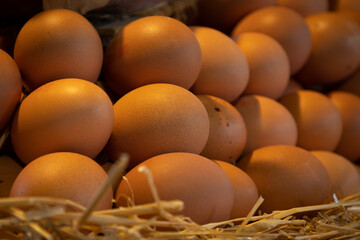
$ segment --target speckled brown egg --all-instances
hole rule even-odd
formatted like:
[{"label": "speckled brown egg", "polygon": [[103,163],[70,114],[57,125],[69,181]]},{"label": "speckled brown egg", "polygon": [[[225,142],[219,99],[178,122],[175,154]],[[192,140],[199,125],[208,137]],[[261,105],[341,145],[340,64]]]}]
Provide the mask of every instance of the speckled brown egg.
[{"label": "speckled brown egg", "polygon": [[333,91],[328,95],[330,99],[335,105],[339,111],[341,115],[342,121],[342,132],[340,140],[335,150],[339,154],[354,162],[360,159],[360,101],[360,97],[354,94],[346,92],[338,91]]},{"label": "speckled brown egg", "polygon": [[144,85],[154,83],[171,83],[189,89],[194,83],[200,71],[201,65],[201,51],[200,46],[195,36],[188,26],[173,18],[162,16],[147,16],[134,21],[125,26],[111,41],[106,49],[104,61],[104,73],[106,81],[113,91],[119,95]]},{"label": "speckled brown egg", "polygon": [[207,141],[209,134],[209,120],[207,112],[204,106],[198,98],[191,92],[179,86],[163,83],[156,83],[143,86],[131,91],[119,99],[114,105],[114,111],[115,117],[113,130],[107,148],[111,160],[116,161],[121,152],[127,152],[130,156],[130,162],[129,166],[132,167],[149,158],[160,154],[172,152],[187,152],[199,154],[203,149]]},{"label": "speckled brown egg", "polygon": [[246,94],[255,94],[268,97],[273,99],[277,99],[282,96],[290,77],[290,66],[289,59],[284,49],[276,40],[265,34],[254,32],[246,32],[236,35],[236,43],[245,55],[249,65],[250,73],[249,83],[247,85],[244,92]]},{"label": "speckled brown egg", "polygon": [[49,153],[62,151],[77,152],[93,158],[103,149],[109,138],[112,130],[114,118],[113,107],[111,101],[105,92],[99,87],[93,83],[84,80],[71,78],[53,81],[43,85],[32,92],[23,100],[18,109],[12,122],[11,131],[11,136],[12,144],[16,153],[20,160],[26,164],[38,157]]},{"label": "speckled brown egg", "polygon": [[360,192],[360,176],[358,171],[355,166],[351,161],[344,157],[340,155],[333,152],[325,151],[310,151],[316,158],[320,160],[327,170],[330,178],[332,190],[331,189],[331,194],[336,194],[337,198],[340,199]]},{"label": "speckled brown egg", "polygon": [[288,109],[295,119],[298,130],[298,138],[297,145],[308,150],[321,150],[334,151],[338,143],[339,143],[342,131],[342,121],[340,113],[336,107],[327,96],[319,92],[308,90],[300,90],[294,93],[286,95],[280,99],[280,103]]},{"label": "speckled brown egg", "polygon": [[184,209],[179,213],[189,218],[199,224],[203,224],[207,223],[228,220],[233,206],[234,198],[234,190],[230,179],[220,166],[213,161],[197,154],[176,152],[178,153],[169,153],[156,156],[141,163],[125,175],[126,179],[121,181],[116,193],[116,198],[117,206],[128,206],[128,199],[136,205],[155,202],[150,190],[149,183],[144,172],[139,172],[142,167],[146,167],[152,174],[155,186],[161,200],[181,200],[184,204]]},{"label": "speckled brown egg", "polygon": [[320,161],[313,155],[309,152],[301,148],[293,146],[276,145],[274,146],[269,146],[258,149],[247,155],[238,161],[238,166],[242,169],[252,178],[256,185],[260,195],[265,199],[260,208],[263,212],[268,213],[275,210],[283,210],[292,208],[322,204],[328,199],[331,191],[331,184],[329,176],[326,169]]},{"label": "speckled brown egg", "polygon": [[245,146],[247,137],[245,123],[239,111],[232,105],[228,102],[220,98],[208,95],[196,95],[198,97],[205,107],[209,117],[210,125],[209,136],[206,144],[200,155],[204,156],[210,159],[215,159],[233,163],[239,158],[243,151]]},{"label": "speckled brown egg", "polygon": [[[69,152],[58,152],[45,155],[38,158],[33,161],[24,168],[17,177],[13,185],[10,193],[10,197],[39,196],[44,196],[60,198],[71,200],[86,207],[95,195],[98,190],[107,179],[107,174],[95,161],[83,155]],[[112,207],[112,203],[113,193],[110,187],[105,193],[95,209],[108,209]]]},{"label": "speckled brown egg", "polygon": [[9,156],[3,155],[4,156],[0,156],[0,198],[9,197],[10,191],[14,181],[23,168],[22,167],[19,163]]},{"label": "speckled brown egg", "polygon": [[22,91],[22,87],[21,76],[18,67],[13,59],[4,51],[0,49],[0,133],[10,121],[15,111],[18,104],[19,104]]},{"label": "speckled brown egg", "polygon": [[306,21],[311,31],[312,41],[312,48],[309,60],[307,62],[302,70],[298,73],[296,78],[302,83],[310,86],[319,84],[320,85],[329,85],[344,80],[357,70],[360,64],[360,27],[354,22],[340,14],[332,12],[327,12],[314,15],[307,17]]},{"label": "speckled brown egg", "polygon": [[253,180],[242,170],[236,166],[232,164],[222,161],[214,160],[225,172],[228,176],[233,185],[235,197],[234,199],[234,203],[230,217],[230,219],[246,217],[251,210],[253,208],[259,197],[258,191],[256,186]]},{"label": "speckled brown egg", "polygon": [[244,119],[247,131],[247,140],[244,153],[246,153],[265,146],[272,145],[295,145],[297,140],[297,127],[294,119],[287,109],[275,100],[265,97],[257,95],[246,95],[238,99],[234,104],[234,105],[240,113],[243,118]]},{"label": "speckled brown egg", "polygon": [[277,0],[278,5],[281,6],[290,8],[296,11],[305,17],[311,15],[319,13],[328,11],[329,9],[329,5],[328,0],[281,0]]},{"label": "speckled brown egg", "polygon": [[249,66],[246,58],[243,52],[237,46],[231,38],[215,29],[205,27],[195,26],[191,28],[200,44],[202,55],[202,63],[200,73],[191,89],[195,94],[206,94],[219,97],[229,102],[236,100],[243,92],[249,81]]},{"label": "speckled brown egg", "polygon": [[306,23],[304,18],[297,12],[289,8],[279,6],[273,7],[264,7],[252,12],[243,18],[234,28],[232,34],[233,37],[243,32],[259,32],[268,35],[278,41],[287,53],[290,64],[290,73],[293,75],[301,69],[307,61],[310,55],[311,49],[311,34],[309,28]]},{"label": "speckled brown egg", "polygon": [[359,27],[360,25],[360,8],[359,10],[347,9],[343,9],[345,10],[341,10],[337,11],[337,13],[342,15],[357,23]]},{"label": "speckled brown egg", "polygon": [[23,79],[25,85],[28,90],[32,90],[50,81],[65,78],[79,78],[94,82],[97,80],[101,70],[103,59],[103,49],[101,40],[96,30],[90,22],[83,16],[75,12],[64,9],[55,9],[44,11],[34,16],[23,26],[16,39],[14,50],[14,58],[20,69]]}]

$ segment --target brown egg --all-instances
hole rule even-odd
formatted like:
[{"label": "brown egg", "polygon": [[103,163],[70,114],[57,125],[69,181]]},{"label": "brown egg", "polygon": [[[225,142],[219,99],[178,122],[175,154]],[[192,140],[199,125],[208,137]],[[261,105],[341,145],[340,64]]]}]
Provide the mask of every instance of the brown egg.
[{"label": "brown egg", "polygon": [[115,162],[121,152],[127,152],[130,156],[130,168],[149,158],[161,154],[171,152],[187,152],[199,154],[203,149],[207,141],[209,134],[209,119],[205,108],[199,99],[191,92],[181,87],[172,84],[158,83],[140,87],[126,94],[115,103],[114,108],[115,117],[113,130],[107,148],[110,158]]},{"label": "brown egg", "polygon": [[323,85],[327,85],[335,83],[345,79],[357,70],[360,64],[360,29],[357,24],[345,17],[339,14],[331,12],[326,13],[322,13],[310,16],[305,19],[311,31],[312,39],[312,48],[310,57],[303,69],[298,73],[296,78],[302,83],[310,86],[318,84]]},{"label": "brown egg", "polygon": [[329,9],[329,5],[328,0],[279,0],[276,2],[281,6],[290,8],[296,11],[305,17],[311,15],[319,13],[328,11]]},{"label": "brown egg", "polygon": [[347,9],[343,9],[345,10],[341,10],[337,11],[337,13],[346,17],[355,22],[360,26],[360,8],[359,10]]},{"label": "brown egg", "polygon": [[112,40],[109,44],[106,49],[104,61],[104,72],[106,81],[113,91],[120,95],[143,85],[154,83],[171,83],[189,89],[194,83],[200,71],[201,65],[201,51],[200,46],[193,32],[183,23],[173,18],[161,16],[147,16],[134,21],[125,26]]},{"label": "brown egg", "polygon": [[346,80],[340,85],[339,90],[349,92],[355,94],[360,97],[360,67],[353,75]]},{"label": "brown egg", "polygon": [[345,10],[349,9],[356,10],[360,10],[360,2],[357,0],[337,0],[336,5],[336,9],[339,10]]},{"label": "brown egg", "polygon": [[199,76],[190,90],[196,94],[206,94],[219,97],[229,102],[236,100],[243,92],[249,80],[249,66],[244,54],[237,46],[231,38],[224,34],[214,29],[205,27],[200,27],[196,26],[191,28],[200,44],[202,55],[202,64]]},{"label": "brown egg", "polygon": [[246,217],[253,207],[257,201],[259,197],[258,191],[256,186],[253,180],[244,171],[232,164],[222,161],[218,161],[214,161],[223,169],[228,176],[233,185],[234,191],[234,203],[230,217],[230,219]]},{"label": "brown egg", "polygon": [[340,155],[332,152],[326,151],[310,151],[314,156],[320,160],[325,167],[329,175],[331,183],[332,191],[331,189],[331,194],[335,193],[338,198],[340,199],[360,192],[360,176],[354,164],[347,159]]},{"label": "brown egg", "polygon": [[340,140],[335,150],[339,154],[354,162],[355,161],[360,160],[360,103],[360,97],[354,94],[346,92],[338,91],[334,91],[328,95],[330,99],[335,105],[339,111],[341,115],[342,121],[342,132]]},{"label": "brown egg", "polygon": [[202,25],[216,28],[228,34],[231,30],[240,19],[249,13],[257,9],[268,6],[273,6],[276,4],[276,0],[250,0],[252,1],[244,0],[199,0],[198,3],[199,14],[198,15],[200,25]]},{"label": "brown egg", "polygon": [[113,126],[114,116],[112,104],[109,98],[103,90],[91,82],[79,79],[63,79],[50,82],[31,92],[22,102],[13,120],[11,130],[11,138],[14,149],[18,157],[26,164],[38,157],[49,153],[62,151],[75,152],[83,154],[92,158],[96,156],[104,147],[110,136]]},{"label": "brown egg", "polygon": [[272,145],[295,145],[297,138],[297,127],[294,119],[287,109],[279,103],[272,99],[266,97],[255,95],[248,95],[240,98],[234,105],[240,113],[243,118],[244,119],[247,131],[247,140],[244,153],[246,153],[265,146]]},{"label": "brown egg", "polygon": [[283,94],[283,96],[287,95],[288,94],[293,93],[299,90],[302,90],[303,88],[299,82],[292,78],[290,78],[287,86]]},{"label": "brown egg", "polygon": [[275,210],[283,210],[292,208],[322,204],[326,201],[330,194],[331,185],[329,176],[326,169],[320,161],[313,155],[309,152],[301,148],[293,146],[276,145],[258,149],[242,158],[237,165],[244,170],[254,181],[258,189],[259,194],[265,199],[260,208],[263,212],[268,213]]},{"label": "brown egg", "polygon": [[0,49],[0,133],[10,121],[16,108],[20,101],[20,97],[22,92],[22,87],[21,76],[18,67],[13,59],[4,51]]},{"label": "brown egg", "polygon": [[274,99],[281,97],[288,83],[290,75],[290,65],[288,57],[284,49],[277,41],[265,34],[254,32],[244,32],[246,33],[241,33],[236,36],[236,43],[245,55],[249,64],[250,72],[250,77],[248,85],[247,85],[244,93],[249,94],[255,94],[265,96]]},{"label": "brown egg", "polygon": [[103,58],[103,52],[102,43],[98,33],[88,20],[76,12],[64,9],[55,9],[42,12],[34,16],[23,26],[17,37],[14,49],[14,58],[19,67],[22,74],[25,86],[28,90],[32,90],[50,81],[63,78],[79,78],[94,82],[97,80],[101,70]]},{"label": "brown egg", "polygon": [[[13,185],[10,193],[10,197],[37,196],[44,196],[61,198],[71,200],[86,207],[107,178],[106,172],[93,160],[83,155],[69,152],[58,152],[42,156],[36,159],[29,164],[20,172]],[[110,187],[104,195],[95,209],[108,209],[112,207],[112,203],[113,193]]]},{"label": "brown egg", "polygon": [[0,198],[9,197],[10,191],[14,181],[23,168],[22,167],[22,166],[13,159],[11,157],[3,155],[4,156],[0,156]]},{"label": "brown egg", "polygon": [[278,41],[287,53],[290,64],[290,73],[293,74],[299,71],[304,65],[310,56],[311,46],[311,34],[309,28],[306,23],[304,18],[300,14],[293,10],[285,7],[275,6],[277,7],[267,7],[259,9],[251,13],[241,20],[233,29],[232,36],[235,37],[243,32],[258,32],[266,34]]},{"label": "brown egg", "polygon": [[298,130],[298,138],[297,145],[308,150],[322,150],[333,151],[339,142],[342,131],[342,121],[340,113],[328,97],[318,92],[310,90],[300,90],[296,92],[285,96],[280,99],[280,103],[284,105],[288,109],[295,119]]},{"label": "brown egg", "polygon": [[130,198],[136,205],[154,202],[147,178],[145,173],[139,172],[142,166],[145,166],[151,171],[159,196],[161,200],[180,200],[184,202],[184,209],[179,213],[185,216],[189,217],[198,224],[203,224],[212,222],[223,221],[228,219],[232,210],[234,201],[234,190],[231,182],[229,178],[219,165],[213,161],[196,154],[176,152],[178,153],[169,153],[156,156],[145,161],[133,169],[125,175],[127,180],[122,180],[116,193],[116,198],[117,206],[127,206]]},{"label": "brown egg", "polygon": [[204,105],[209,116],[210,124],[209,136],[205,147],[200,154],[210,159],[216,159],[228,162],[233,163],[239,158],[243,151],[246,143],[246,129],[244,120],[236,108],[228,102],[220,98],[208,95],[196,95]]}]

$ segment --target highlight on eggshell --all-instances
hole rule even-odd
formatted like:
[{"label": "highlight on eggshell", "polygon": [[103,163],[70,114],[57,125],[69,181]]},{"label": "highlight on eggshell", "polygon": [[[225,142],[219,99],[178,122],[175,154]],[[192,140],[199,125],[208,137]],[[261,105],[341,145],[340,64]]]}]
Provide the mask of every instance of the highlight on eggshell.
[{"label": "highlight on eggshell", "polygon": [[43,85],[32,92],[22,101],[12,121],[10,132],[11,140],[14,150],[19,159],[26,164],[43,155],[54,152],[67,151],[83,154],[91,158],[96,157],[104,147],[110,137],[113,126],[114,116],[113,105],[107,94],[99,87],[93,83],[80,79],[70,78],[68,79],[62,79],[50,82]]},{"label": "highlight on eggshell", "polygon": [[93,25],[82,15],[74,11],[63,9],[53,9],[38,13],[26,22],[21,29],[16,39],[14,50],[14,58],[21,72],[24,85],[29,92],[48,82],[64,78],[78,78],[94,82],[98,79],[102,67],[103,59],[103,49],[100,37]]}]

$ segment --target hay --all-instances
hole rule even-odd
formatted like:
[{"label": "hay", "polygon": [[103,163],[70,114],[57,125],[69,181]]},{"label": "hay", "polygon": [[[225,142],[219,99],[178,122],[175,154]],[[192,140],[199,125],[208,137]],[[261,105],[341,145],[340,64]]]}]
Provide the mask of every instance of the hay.
[{"label": "hay", "polygon": [[[124,171],[128,158],[124,154],[111,170],[107,181],[86,208],[69,200],[46,197],[34,197],[6,198],[0,199],[0,239],[68,239],[91,240],[120,239],[147,239],[151,240],[172,239],[209,239],[213,240],[252,239],[266,240],[275,239],[294,239],[298,240],[309,239],[360,239],[360,195],[355,195],[339,201],[335,198],[334,203],[296,208],[257,216],[255,214],[263,200],[261,196],[247,217],[222,222],[199,225],[178,213],[183,209],[183,202],[177,200],[171,201],[162,201],[159,197],[151,173],[146,167],[140,168],[141,172],[147,176],[148,182],[153,194],[154,203],[105,210],[93,211],[104,191]],[[296,213],[316,213],[315,217],[311,218],[305,216],[301,218],[295,218]]]}]

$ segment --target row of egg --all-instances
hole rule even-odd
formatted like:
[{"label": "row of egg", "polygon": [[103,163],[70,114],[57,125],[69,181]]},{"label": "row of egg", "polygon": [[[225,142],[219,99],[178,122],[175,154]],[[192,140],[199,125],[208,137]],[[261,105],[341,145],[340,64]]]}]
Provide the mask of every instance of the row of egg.
[{"label": "row of egg", "polygon": [[[172,24],[184,26],[172,19],[160,17],[155,17],[156,23],[150,27],[148,22],[151,18],[146,17],[142,34],[123,33],[118,35],[115,46],[120,45],[113,53],[109,53],[105,60],[113,64],[120,62],[122,67],[116,66],[113,71],[121,76],[113,78],[118,82],[112,86],[111,80],[106,81],[115,93],[116,86],[122,86],[118,94],[128,93],[119,99],[113,107],[105,93],[95,85],[79,79],[64,79],[45,84],[33,83],[31,79],[42,79],[41,75],[31,78],[32,74],[48,74],[44,66],[28,66],[20,67],[27,90],[35,89],[22,102],[12,124],[11,137],[15,151],[21,160],[27,163],[50,152],[69,151],[82,153],[93,158],[103,149],[112,131],[107,151],[112,159],[116,160],[122,151],[130,152],[132,168],[147,159],[165,152],[189,152],[203,155],[209,158],[234,162],[243,152],[247,153],[266,145],[283,144],[295,145],[303,131],[296,126],[310,127],[306,132],[314,133],[306,143],[318,136],[323,137],[312,144],[330,141],[330,147],[321,150],[334,150],[340,138],[341,124],[339,114],[327,98],[318,93],[307,91],[297,92],[295,97],[289,98],[289,106],[298,106],[291,114],[277,102],[265,96],[251,95],[238,98],[239,114],[223,94],[223,99],[218,98],[214,92],[204,92],[215,96],[199,95],[197,99],[192,93],[183,88],[168,84],[155,84],[142,87],[135,86],[127,88],[122,84],[143,84],[146,79],[166,77],[183,81],[190,79],[191,74],[196,81],[196,73],[206,66],[202,56],[201,64],[190,60],[199,60],[199,49],[194,41],[190,43],[186,41],[194,38],[186,28],[182,28],[188,34],[184,37]],[[197,200],[193,200],[194,210],[188,207],[186,211],[202,214],[197,207],[207,201],[202,198],[212,192],[212,196],[223,196],[231,199],[231,190],[228,180],[224,180],[228,186],[211,184],[229,192],[214,193],[220,190],[209,189],[201,185],[196,188],[200,196]],[[310,169],[320,169],[316,176],[322,179],[317,192],[321,195],[314,202],[301,201],[307,204],[322,203],[329,188],[329,180],[323,170],[315,160],[310,160],[317,163]],[[69,69],[73,66],[81,68],[80,62],[71,62],[76,56],[76,51],[71,50],[72,55],[60,64],[46,60],[51,67],[58,68]],[[282,204],[275,207],[263,207],[264,211],[294,206],[269,196],[257,181],[256,177],[252,176],[261,194],[267,197],[266,204],[272,199]],[[310,115],[302,112],[297,119],[296,114],[303,103],[299,94],[309,96],[306,105],[312,106],[319,101]],[[194,184],[194,173],[199,173],[195,169],[186,176],[184,170],[179,173],[192,181],[188,184],[184,184],[185,188]],[[204,217],[192,217],[199,222],[223,220],[223,217],[211,218],[204,213]],[[42,47],[43,52],[37,50],[30,51],[32,56],[39,52],[39,59],[47,59],[44,55],[52,47]],[[251,78],[252,71],[244,67],[237,73]],[[335,124],[320,131],[329,116],[334,120]],[[171,33],[165,35],[169,45],[159,41],[158,37],[165,38],[161,33],[162,28]],[[227,91],[222,89],[220,84],[212,88],[227,93],[236,88],[234,82]],[[158,49],[146,38],[138,38],[147,34],[155,38]],[[299,179],[292,181],[298,185],[312,185],[314,175],[308,178],[310,184],[305,184]],[[258,34],[250,35],[249,42],[255,41],[258,36],[267,39],[271,38]],[[221,36],[225,36],[215,31],[197,27],[195,32],[209,31]],[[275,182],[288,182],[276,176],[281,174],[270,174]],[[233,66],[228,62],[221,60],[225,68],[231,67],[228,72],[232,72]],[[45,32],[40,39],[50,38],[54,32]],[[48,55],[64,57],[64,51],[59,51]],[[225,79],[227,71],[223,71],[216,79]],[[203,212],[210,213],[209,209],[217,209],[209,199],[210,208]],[[86,56],[85,64],[95,61],[92,57]],[[105,76],[112,72],[104,65]],[[331,137],[325,133],[335,127]],[[250,62],[242,56],[243,66]],[[358,103],[358,98],[352,95],[352,102]],[[301,165],[293,160],[293,165],[300,169]],[[293,176],[303,176],[304,173],[299,174],[289,171]],[[277,195],[281,200],[286,195],[282,192]],[[62,20],[55,17],[48,24]],[[349,128],[352,134],[358,128],[356,124],[354,128]],[[170,62],[172,56],[178,57],[176,62]],[[76,44],[83,46],[88,50],[93,49],[84,44]],[[61,43],[76,43],[72,39]],[[139,187],[145,187],[144,182],[140,180]],[[270,191],[275,192],[276,187],[272,184]],[[229,214],[225,211],[221,210],[222,217]],[[209,174],[205,174],[202,180],[209,179]],[[168,174],[176,176],[175,172],[168,170]],[[296,199],[302,199],[298,195],[290,194]],[[57,75],[50,77],[56,79],[64,77]],[[146,55],[146,46],[152,50]],[[304,199],[311,199],[312,192],[308,195]],[[231,56],[220,52],[218,56]],[[186,206],[193,205],[184,199]],[[232,204],[228,203],[226,209],[231,209]],[[88,65],[86,69],[98,69]],[[175,159],[187,159],[183,155]],[[135,79],[121,82],[129,77]],[[233,42],[225,40],[230,45],[234,46]],[[20,57],[19,64],[26,56],[27,52],[24,57]],[[351,108],[359,104],[348,104]],[[35,65],[41,65],[32,58]],[[239,56],[240,51],[232,50]],[[313,116],[318,112],[322,117]],[[27,37],[29,42],[35,37]],[[194,159],[190,167],[194,169]],[[200,44],[201,54],[205,55]],[[163,26],[162,19],[168,23]],[[217,39],[214,37],[208,37],[204,39]],[[272,74],[263,74],[261,78]],[[197,154],[190,158],[199,158]],[[175,190],[181,187],[175,184]],[[308,118],[313,118],[310,125]],[[208,189],[207,193],[199,190]],[[213,181],[221,179],[217,176]],[[173,180],[178,183],[185,181]],[[58,44],[54,49],[60,49]],[[307,149],[322,149],[317,147]],[[310,172],[306,167],[304,172]],[[303,189],[298,192],[308,192]],[[302,120],[307,124],[301,125]],[[209,73],[210,77],[216,73]],[[170,189],[169,185],[164,189]],[[64,68],[65,63],[69,65]],[[195,190],[190,191],[195,194]]]}]

